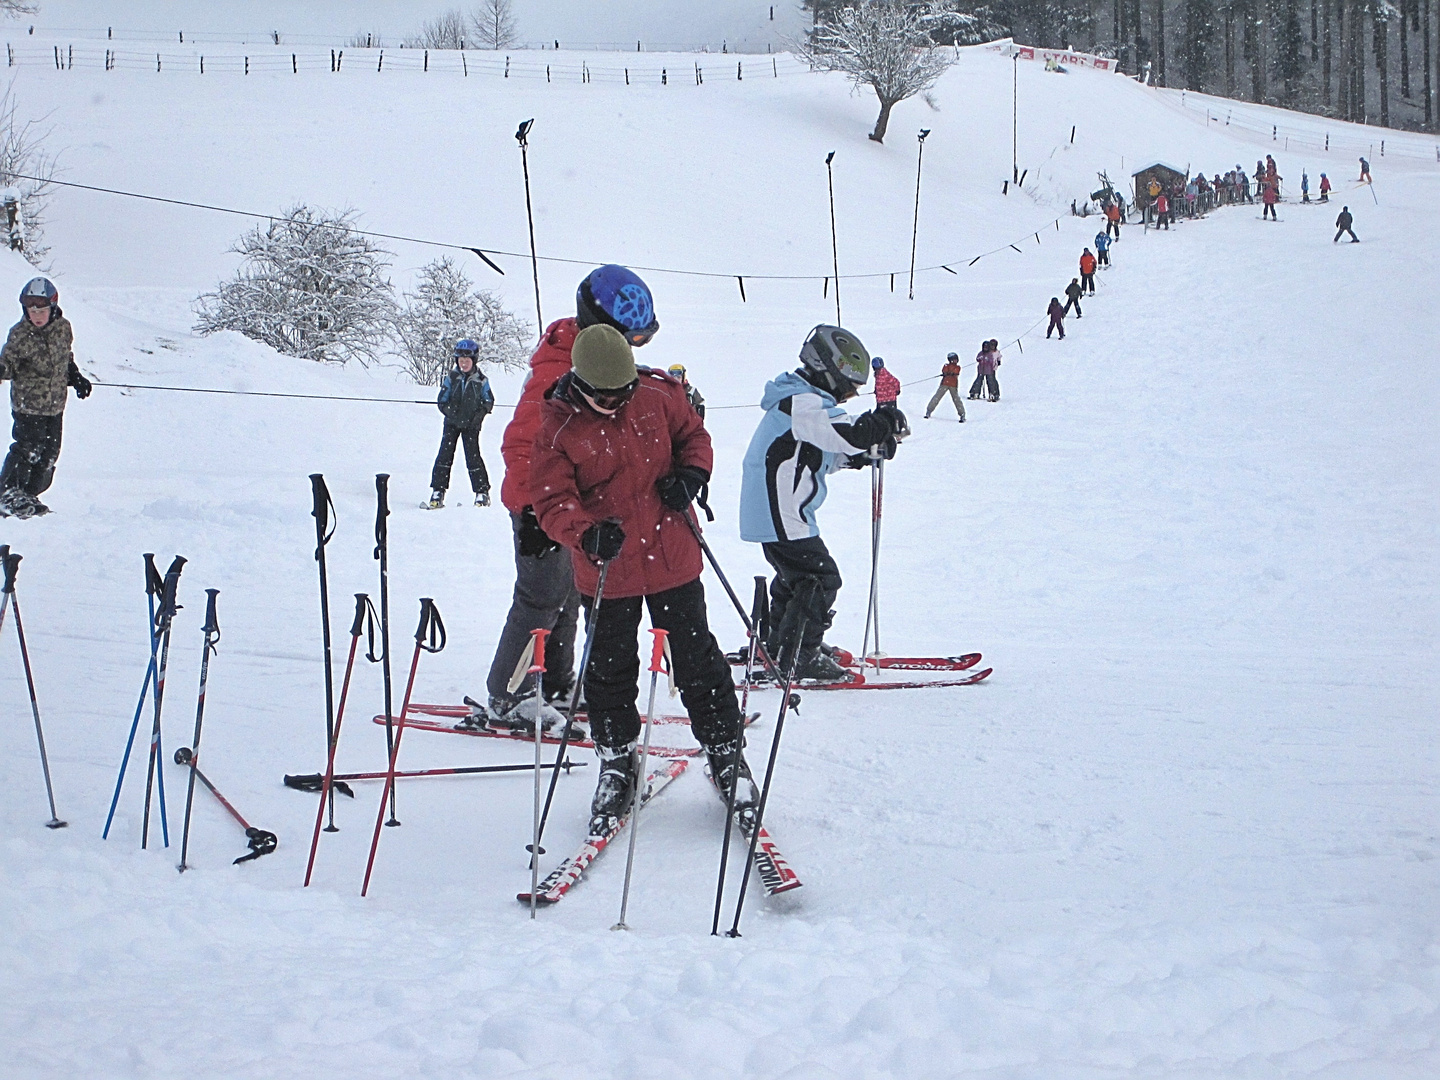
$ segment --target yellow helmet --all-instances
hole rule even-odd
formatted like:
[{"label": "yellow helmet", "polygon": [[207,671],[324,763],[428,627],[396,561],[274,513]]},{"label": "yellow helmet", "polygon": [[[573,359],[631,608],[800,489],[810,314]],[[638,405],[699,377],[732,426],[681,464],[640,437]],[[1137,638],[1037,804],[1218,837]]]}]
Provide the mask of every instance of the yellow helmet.
[{"label": "yellow helmet", "polygon": [[677,362],[671,364],[667,370],[670,375],[675,377],[683,379],[686,374],[686,369],[684,365]]}]

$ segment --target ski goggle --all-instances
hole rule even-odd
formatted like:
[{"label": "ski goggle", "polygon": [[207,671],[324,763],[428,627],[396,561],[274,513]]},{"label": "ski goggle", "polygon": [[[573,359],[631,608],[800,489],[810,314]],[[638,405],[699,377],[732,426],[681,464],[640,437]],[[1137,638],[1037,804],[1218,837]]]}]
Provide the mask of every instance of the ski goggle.
[{"label": "ski goggle", "polygon": [[26,307],[50,307],[52,303],[51,299],[42,295],[31,295],[24,298],[23,302]]},{"label": "ski goggle", "polygon": [[622,333],[628,343],[633,347],[643,346],[653,339],[659,328],[658,320],[653,320],[650,324],[644,328],[639,330],[622,329]]},{"label": "ski goggle", "polygon": [[632,399],[638,387],[639,381],[638,377],[625,385],[614,389],[600,389],[594,387],[572,371],[571,375],[573,384],[577,390],[591,401],[598,408],[608,410],[616,410]]}]

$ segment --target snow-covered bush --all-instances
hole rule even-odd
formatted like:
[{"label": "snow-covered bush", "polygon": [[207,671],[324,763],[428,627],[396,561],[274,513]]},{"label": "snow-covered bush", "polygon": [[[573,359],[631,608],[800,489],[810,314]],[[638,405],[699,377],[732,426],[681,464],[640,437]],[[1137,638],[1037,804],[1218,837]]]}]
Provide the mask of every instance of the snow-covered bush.
[{"label": "snow-covered bush", "polygon": [[882,143],[892,108],[896,103],[929,90],[953,61],[951,53],[934,47],[926,17],[927,12],[902,0],[865,0],[857,5],[833,10],[807,37],[795,43],[796,51],[816,69],[846,73],[856,87],[872,87],[880,102],[880,112],[870,139]]},{"label": "snow-covered bush", "polygon": [[18,211],[13,242],[4,206],[0,206],[0,242],[9,247],[18,241],[20,250],[31,263],[41,266],[49,249],[43,243],[46,204],[53,189],[50,182],[54,169],[54,159],[44,148],[46,134],[38,129],[34,121],[17,119],[17,106],[10,86],[0,93],[0,188],[5,189],[5,198],[14,197]]},{"label": "snow-covered bush", "polygon": [[468,22],[466,15],[458,8],[439,15],[423,24],[418,34],[414,36],[415,47],[440,50],[449,49],[457,50],[465,47]]},{"label": "snow-covered bush", "polygon": [[406,370],[422,385],[436,385],[449,369],[454,342],[467,336],[480,344],[480,364],[510,368],[524,365],[534,338],[529,325],[504,308],[498,296],[488,291],[476,289],[464,271],[446,256],[430,263],[421,269],[415,293],[405,293],[403,306],[395,321],[396,335]]},{"label": "snow-covered bush", "polygon": [[355,213],[318,211],[301,204],[245,234],[231,250],[245,259],[234,278],[196,300],[197,332],[207,334],[232,329],[288,355],[314,360],[343,363],[353,358],[367,364],[380,358],[391,339],[396,312],[392,285],[384,274],[390,263],[388,253],[355,231]]}]

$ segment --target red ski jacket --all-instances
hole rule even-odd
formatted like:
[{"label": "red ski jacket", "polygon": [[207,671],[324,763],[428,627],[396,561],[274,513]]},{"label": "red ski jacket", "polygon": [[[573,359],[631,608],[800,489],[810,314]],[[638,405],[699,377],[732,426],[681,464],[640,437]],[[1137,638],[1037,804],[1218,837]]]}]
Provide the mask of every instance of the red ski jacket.
[{"label": "red ski jacket", "polygon": [[510,512],[518,514],[533,503],[529,483],[532,448],[541,423],[541,409],[545,395],[571,367],[571,347],[579,328],[574,318],[565,318],[551,324],[532,355],[530,369],[513,416],[503,435],[501,451],[506,468],[501,487],[501,501]]},{"label": "red ski jacket", "polygon": [[1080,257],[1079,268],[1083,274],[1091,274],[1095,272],[1096,266],[1096,258],[1087,252]]},{"label": "red ski jacket", "polygon": [[901,391],[901,382],[885,368],[880,368],[875,373],[875,395],[878,404],[895,403]]},{"label": "red ski jacket", "polygon": [[700,576],[702,551],[684,519],[661,503],[655,483],[679,466],[694,466],[710,473],[714,461],[710,437],[679,381],[651,368],[639,367],[640,381],[635,396],[612,416],[603,416],[553,393],[543,402],[541,425],[533,446],[528,487],[541,528],[553,539],[571,549],[577,588],[587,596],[595,596],[599,566],[580,549],[581,536],[589,527],[607,518],[618,519],[626,535],[622,550],[610,565],[605,591],[606,599],[650,595],[692,582]]}]

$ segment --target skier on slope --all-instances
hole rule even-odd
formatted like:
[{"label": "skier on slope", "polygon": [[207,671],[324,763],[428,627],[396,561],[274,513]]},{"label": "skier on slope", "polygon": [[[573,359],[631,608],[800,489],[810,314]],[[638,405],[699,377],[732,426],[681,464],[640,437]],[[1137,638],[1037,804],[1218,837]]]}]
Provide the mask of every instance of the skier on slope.
[{"label": "skier on slope", "polygon": [[27,518],[50,511],[37,497],[50,487],[61,446],[63,417],[68,388],[73,387],[79,400],[88,397],[93,388],[75,364],[72,348],[73,331],[58,305],[58,290],[48,278],[35,277],[21,289],[22,319],[12,327],[0,355],[0,380],[12,379],[13,441],[0,472],[0,515]]},{"label": "skier on slope", "polygon": [[998,349],[998,339],[990,339],[982,343],[982,347],[976,358],[977,375],[969,391],[969,399],[979,399],[983,390],[988,390],[987,399],[993,402],[999,400],[1000,391],[995,371],[1001,363],[1001,355]]},{"label": "skier on slope", "polygon": [[1307,205],[1311,201],[1309,195],[1310,187],[1308,175],[1308,171],[1302,170],[1301,188],[1302,194],[1302,203]]},{"label": "skier on slope", "polygon": [[705,400],[697,388],[689,382],[685,366],[679,362],[669,365],[668,374],[681,382],[690,403],[702,420],[705,416]]},{"label": "skier on slope", "polygon": [[1369,163],[1364,156],[1359,158],[1360,171],[1359,182],[1366,183],[1374,182],[1372,180]]},{"label": "skier on slope", "polygon": [[1117,241],[1120,237],[1120,231],[1122,219],[1122,211],[1119,203],[1110,203],[1106,210],[1106,226],[1105,231],[1107,235],[1112,234]]},{"label": "skier on slope", "polygon": [[1107,233],[1102,231],[1095,236],[1095,248],[1098,266],[1109,267],[1110,263],[1109,251],[1111,240]]},{"label": "skier on slope", "polygon": [[[531,358],[530,369],[513,416],[504,433],[501,450],[506,468],[501,488],[501,501],[510,512],[515,549],[516,581],[511,605],[487,678],[488,703],[458,726],[532,730],[537,714],[546,729],[565,719],[549,702],[568,703],[574,683],[574,645],[580,600],[570,559],[540,526],[533,507],[536,490],[531,480],[531,459],[545,396],[570,368],[572,344],[580,330],[599,323],[617,328],[634,347],[647,343],[659,329],[650,290],[636,274],[613,263],[593,270],[577,287],[576,315],[550,324]],[[524,686],[515,694],[509,693],[508,683],[536,627],[552,629],[546,651],[547,667],[540,690]]]},{"label": "skier on slope", "polygon": [[1073,306],[1077,319],[1083,317],[1080,302],[1083,291],[1078,278],[1072,278],[1072,282],[1066,287],[1065,292],[1067,299],[1064,310],[1066,315]]},{"label": "skier on slope", "polygon": [[1047,310],[1050,321],[1046,333],[1046,339],[1050,338],[1053,331],[1058,330],[1060,341],[1065,338],[1064,322],[1067,306],[1062,306],[1057,296],[1052,298]]},{"label": "skier on slope", "polygon": [[490,506],[490,482],[479,444],[479,434],[485,419],[494,408],[494,397],[488,380],[478,366],[479,343],[466,337],[456,342],[453,350],[454,366],[445,378],[437,397],[437,406],[445,417],[441,443],[432,471],[431,483],[432,495],[426,506],[431,509],[441,508],[448,488],[457,442],[462,443],[476,506]]},{"label": "skier on slope", "polygon": [[950,351],[942,368],[939,385],[929,402],[924,415],[924,419],[929,419],[938,405],[946,394],[950,396],[958,414],[960,424],[966,422],[965,408],[958,393],[958,378],[961,371],[958,354]]},{"label": "skier on slope", "polygon": [[[902,390],[902,383],[886,368],[884,359],[876,355],[872,360],[875,383],[875,394],[877,405],[886,405],[898,407],[898,398]],[[904,429],[896,432],[897,438],[903,439],[912,433],[907,425]]]},{"label": "skier on slope", "polygon": [[1095,287],[1094,277],[1097,265],[1096,257],[1087,246],[1079,259],[1079,267],[1081,274],[1080,282],[1082,291],[1088,288],[1089,294],[1094,295]]},{"label": "skier on slope", "polygon": [[[761,543],[764,556],[775,572],[770,588],[771,617],[765,642],[766,651],[784,667],[795,647],[797,678],[830,681],[846,678],[846,672],[825,649],[823,638],[833,618],[832,609],[842,583],[839,568],[820,535],[816,516],[827,495],[827,476],[843,467],[863,468],[872,461],[871,453],[888,460],[895,454],[898,433],[907,428],[905,417],[893,404],[882,404],[855,418],[841,408],[868,379],[872,358],[857,337],[841,327],[821,324],[811,331],[800,350],[801,366],[767,382],[760,404],[766,410],[745,453],[740,502],[741,539]],[[802,641],[786,640],[802,612],[806,622]]]},{"label": "skier on slope", "polygon": [[1279,198],[1278,193],[1278,183],[1267,180],[1263,186],[1262,199],[1263,204],[1262,221],[1268,216],[1271,220],[1278,221],[1276,206]]},{"label": "skier on slope", "polygon": [[609,564],[593,633],[595,642],[584,678],[591,733],[602,766],[591,808],[590,836],[604,835],[628,809],[637,779],[636,741],[643,727],[635,704],[639,692],[638,633],[643,600],[655,628],[668,630],[673,674],[696,737],[708,755],[711,774],[724,797],[736,786],[735,805],[742,813],[752,811],[759,799],[747,764],[737,752],[742,733],[741,714],[729,665],[709,628],[701,572],[701,548],[685,519],[695,496],[708,481],[714,461],[710,438],[679,381],[657,370],[636,367],[632,346],[614,326],[587,326],[576,335],[571,352],[573,366],[546,395],[529,474],[539,526],[569,550],[586,611],[594,605],[601,563]]},{"label": "skier on slope", "polygon": [[1337,230],[1333,242],[1338,242],[1342,234],[1348,233],[1352,242],[1359,242],[1353,230],[1353,217],[1347,206],[1343,206],[1342,211],[1336,220]]}]

